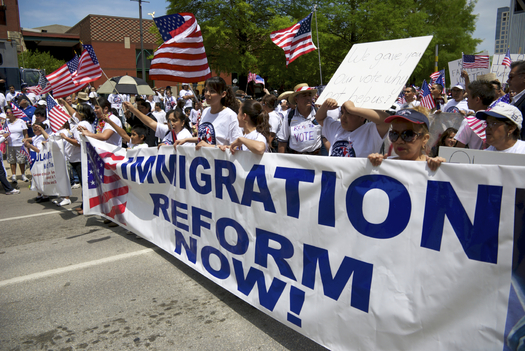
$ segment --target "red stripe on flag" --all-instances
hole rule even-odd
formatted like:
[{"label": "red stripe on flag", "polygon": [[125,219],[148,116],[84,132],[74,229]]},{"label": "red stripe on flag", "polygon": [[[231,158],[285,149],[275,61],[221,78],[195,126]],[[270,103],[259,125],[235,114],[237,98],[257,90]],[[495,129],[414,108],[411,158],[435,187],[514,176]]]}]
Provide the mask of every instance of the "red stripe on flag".
[{"label": "red stripe on flag", "polygon": [[122,187],[108,191],[99,196],[95,197],[93,197],[89,199],[90,207],[91,208],[95,207],[103,203],[105,203],[111,199],[119,196],[127,194],[129,192],[129,188],[127,186],[123,187]]}]

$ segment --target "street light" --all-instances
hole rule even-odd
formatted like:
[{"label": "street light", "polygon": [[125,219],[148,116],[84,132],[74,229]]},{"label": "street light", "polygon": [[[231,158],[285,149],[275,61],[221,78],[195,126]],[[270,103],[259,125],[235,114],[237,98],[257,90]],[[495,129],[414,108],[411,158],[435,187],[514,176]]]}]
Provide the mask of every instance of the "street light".
[{"label": "street light", "polygon": [[143,36],[142,15],[142,2],[149,3],[149,1],[139,0],[130,0],[133,1],[137,1],[139,5],[139,13],[140,33],[141,52],[142,70],[142,80],[143,78],[146,82],[145,67],[144,51],[143,44]]}]

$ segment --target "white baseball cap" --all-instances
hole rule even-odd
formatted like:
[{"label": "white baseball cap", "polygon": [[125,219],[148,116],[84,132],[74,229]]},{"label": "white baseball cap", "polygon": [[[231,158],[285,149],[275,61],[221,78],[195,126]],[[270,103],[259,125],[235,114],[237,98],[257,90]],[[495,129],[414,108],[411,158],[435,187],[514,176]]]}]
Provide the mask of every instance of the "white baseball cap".
[{"label": "white baseball cap", "polygon": [[480,111],[476,113],[476,117],[481,120],[486,120],[488,115],[499,119],[504,119],[502,120],[508,119],[517,125],[521,131],[522,126],[523,118],[522,114],[520,110],[514,106],[503,102],[499,102],[490,109],[484,111]]}]

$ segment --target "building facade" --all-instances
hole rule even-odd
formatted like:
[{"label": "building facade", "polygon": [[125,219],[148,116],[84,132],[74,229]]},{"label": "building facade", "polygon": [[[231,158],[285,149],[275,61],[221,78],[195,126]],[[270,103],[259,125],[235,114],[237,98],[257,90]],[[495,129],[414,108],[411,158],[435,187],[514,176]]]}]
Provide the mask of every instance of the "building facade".
[{"label": "building facade", "polygon": [[525,52],[525,0],[511,0],[510,7],[510,17],[509,32],[508,45],[510,48],[510,52],[514,54],[523,53]]},{"label": "building facade", "polygon": [[494,54],[505,54],[507,50],[510,26],[510,7],[503,7],[498,9],[497,13],[496,28],[495,43]]}]

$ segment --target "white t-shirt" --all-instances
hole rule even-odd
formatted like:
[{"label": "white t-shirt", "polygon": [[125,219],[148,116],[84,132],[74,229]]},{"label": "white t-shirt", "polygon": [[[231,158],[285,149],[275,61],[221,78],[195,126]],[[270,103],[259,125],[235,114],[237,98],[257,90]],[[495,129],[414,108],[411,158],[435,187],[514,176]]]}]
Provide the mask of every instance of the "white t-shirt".
[{"label": "white t-shirt", "polygon": [[[155,132],[155,136],[158,138],[162,139],[162,143],[166,144],[167,145],[173,145],[173,138],[171,133],[170,133],[168,125],[157,123],[157,127]],[[179,140],[193,137],[192,136],[192,133],[185,128],[183,128],[176,136],[178,141]]]},{"label": "white t-shirt", "polygon": [[[265,149],[267,152],[268,148],[268,144],[266,138],[260,133],[256,130],[253,131],[243,136],[247,139],[263,142],[265,145]],[[243,144],[242,146],[242,150],[245,151],[251,151],[246,147],[247,146]]]},{"label": "white t-shirt", "polygon": [[322,127],[313,123],[315,116],[315,110],[312,106],[310,113],[306,118],[301,115],[297,109],[296,109],[289,126],[288,121],[288,115],[285,115],[280,129],[278,132],[277,137],[278,141],[283,142],[289,141],[289,145],[291,149],[297,152],[313,152],[321,147],[321,131]]},{"label": "white t-shirt", "polygon": [[278,113],[277,113],[273,111],[269,113],[269,120],[270,128],[270,132],[273,133],[277,134],[278,131],[281,126],[282,120]]},{"label": "white t-shirt", "polygon": [[161,124],[165,124],[167,123],[166,116],[166,112],[162,110],[158,111],[153,111],[152,113],[155,118],[156,118],[157,122]]},{"label": "white t-shirt", "polygon": [[5,97],[6,97],[7,102],[9,102],[15,99],[20,93],[20,92],[15,91],[15,93],[12,93],[8,92]]},{"label": "white t-shirt", "polygon": [[148,144],[146,143],[136,144],[132,144],[130,140],[127,144],[128,148],[133,149],[148,148]]},{"label": "white t-shirt", "polygon": [[212,145],[229,145],[238,138],[242,136],[242,132],[238,124],[237,115],[234,111],[229,108],[225,108],[217,114],[211,114],[211,107],[204,109],[198,131],[198,135],[199,141],[203,140]]},{"label": "white t-shirt", "polygon": [[358,128],[351,132],[344,130],[339,121],[336,121],[330,117],[327,117],[323,122],[323,134],[331,144],[329,152],[329,156],[344,157],[366,157],[371,154],[379,152],[384,140],[377,131],[377,127],[375,123],[365,123]]},{"label": "white t-shirt", "polygon": [[122,116],[123,112],[122,106],[123,102],[130,102],[129,95],[123,94],[112,94],[108,96],[108,102],[110,102],[112,108],[113,108],[120,112],[118,113]]},{"label": "white t-shirt", "polygon": [[0,107],[2,110],[3,112],[4,107],[7,106],[7,101],[3,93],[0,93]]},{"label": "white t-shirt", "polygon": [[30,92],[25,94],[30,100],[31,105],[34,105],[37,101],[37,96],[33,93]]},{"label": "white t-shirt", "polygon": [[415,107],[420,106],[420,102],[416,100],[415,100],[411,102],[406,102],[403,104],[397,106],[396,111],[398,111],[402,109],[409,109]]},{"label": "white t-shirt", "polygon": [[11,134],[10,134],[9,138],[8,145],[14,147],[18,147],[23,145],[22,141],[24,137],[23,131],[28,129],[26,123],[21,119],[17,119],[12,123],[11,123],[7,120],[9,130]]},{"label": "white t-shirt", "polygon": [[[102,128],[102,133],[106,130],[108,129],[113,131],[113,133],[110,138],[105,141],[108,143],[117,146],[121,146],[122,144],[122,139],[121,137],[116,131],[109,123],[105,123],[103,130]],[[121,120],[112,114],[108,116],[112,121],[120,127],[122,127]]]},{"label": "white t-shirt", "polygon": [[201,115],[201,111],[199,110],[192,109],[190,113],[189,119],[193,126],[194,126],[197,124],[198,120],[199,119]]},{"label": "white t-shirt", "polygon": [[32,142],[33,146],[37,148],[40,151],[42,151],[42,144],[46,139],[42,136],[44,135],[35,135],[34,137],[33,135]]},{"label": "white t-shirt", "polygon": [[445,104],[441,110],[442,112],[449,113],[460,113],[460,111],[470,112],[474,112],[471,110],[469,110],[467,101],[468,100],[464,99],[458,102],[454,99],[451,99]]},{"label": "white t-shirt", "polygon": [[468,124],[468,120],[464,118],[457,133],[454,138],[456,140],[464,144],[464,145],[468,145],[470,149],[482,149],[483,144],[483,140],[472,130]]},{"label": "white t-shirt", "polygon": [[[181,90],[179,93],[179,97],[183,97],[191,95],[193,95],[191,91],[187,90]],[[192,107],[193,106],[192,101],[192,99],[186,99],[184,108],[188,107]]]},{"label": "white t-shirt", "polygon": [[54,133],[50,134],[50,139],[54,138],[54,139],[59,145],[61,142],[64,148],[64,154],[67,160],[69,160],[71,155],[72,149],[74,146],[70,143],[62,139],[61,138],[61,134],[64,134],[69,137],[72,137],[72,133],[66,129],[61,129]]},{"label": "white t-shirt", "polygon": [[[525,154],[525,141],[520,140],[516,140],[518,141],[511,147],[507,149],[499,151],[500,152],[508,153]],[[494,146],[490,146],[485,150],[492,151],[498,151]]]},{"label": "white t-shirt", "polygon": [[[70,144],[72,146],[71,151],[71,153],[69,157],[69,161],[74,163],[81,162],[81,147]],[[93,132],[93,126],[87,121],[80,121],[77,126],[81,126],[88,130],[89,132]],[[80,146],[81,144],[81,134],[76,127],[72,128],[73,136],[77,141]]]},{"label": "white t-shirt", "polygon": [[168,97],[167,94],[164,101],[165,107],[165,111],[168,112],[176,107],[176,101],[174,97],[172,96]]}]

